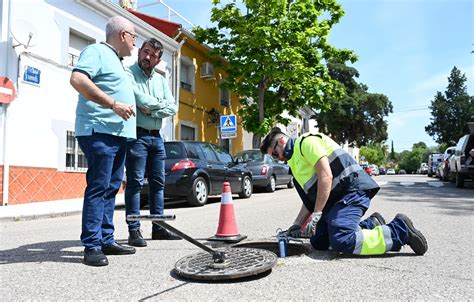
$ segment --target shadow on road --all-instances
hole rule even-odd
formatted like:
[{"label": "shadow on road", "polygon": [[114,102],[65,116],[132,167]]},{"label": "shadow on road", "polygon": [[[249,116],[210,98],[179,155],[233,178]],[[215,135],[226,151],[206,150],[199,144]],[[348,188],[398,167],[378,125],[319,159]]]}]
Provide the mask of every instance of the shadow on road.
[{"label": "shadow on road", "polygon": [[[383,186],[377,195],[392,202],[407,202],[411,201],[416,202],[430,203],[432,207],[447,210],[444,214],[456,216],[468,216],[473,215],[474,209],[474,201],[472,187],[464,188],[456,188],[453,184],[447,183],[442,187],[433,187],[418,183],[411,186],[404,186],[400,185],[400,182],[387,182],[389,183]],[[406,196],[403,198],[400,196]]]},{"label": "shadow on road", "polygon": [[66,240],[64,241],[60,241],[44,242],[25,245],[13,249],[3,250],[0,251],[0,265],[6,264],[19,263],[42,262],[59,262],[78,263],[82,263],[83,257],[83,253],[82,249],[79,251],[72,251],[67,249],[82,247],[80,240]]}]

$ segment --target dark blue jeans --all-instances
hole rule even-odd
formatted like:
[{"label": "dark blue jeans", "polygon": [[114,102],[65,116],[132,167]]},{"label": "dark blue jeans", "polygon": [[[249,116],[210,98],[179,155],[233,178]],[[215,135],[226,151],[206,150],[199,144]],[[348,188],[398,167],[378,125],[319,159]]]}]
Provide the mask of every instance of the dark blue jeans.
[{"label": "dark blue jeans", "polygon": [[[126,169],[127,183],[125,191],[126,215],[140,215],[140,193],[143,187],[145,172],[147,177],[149,186],[149,200],[150,214],[156,214],[163,215],[164,211],[165,162],[166,154],[163,141],[160,135],[154,136],[150,134],[137,132],[137,139],[127,143],[127,150]],[[136,230],[140,228],[140,221],[127,221],[129,230]],[[156,231],[159,227],[153,224],[153,230]]]},{"label": "dark blue jeans", "polygon": [[126,152],[126,138],[102,133],[94,133],[89,136],[78,136],[77,140],[88,161],[88,168],[86,176],[87,185],[84,194],[81,241],[86,250],[93,249],[99,249],[104,246],[114,243],[114,230],[113,219],[115,204],[115,197],[122,183]]}]

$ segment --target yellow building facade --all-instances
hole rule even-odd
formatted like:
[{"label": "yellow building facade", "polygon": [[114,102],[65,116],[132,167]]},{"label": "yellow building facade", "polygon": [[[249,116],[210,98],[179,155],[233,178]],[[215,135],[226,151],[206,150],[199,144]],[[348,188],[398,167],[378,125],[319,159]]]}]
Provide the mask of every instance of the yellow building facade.
[{"label": "yellow building facade", "polygon": [[[179,110],[175,120],[175,128],[176,138],[182,140],[193,140],[210,142],[219,145],[223,146],[233,154],[243,149],[243,131],[239,117],[237,114],[239,107],[239,101],[237,96],[232,94],[226,89],[221,88],[219,84],[225,80],[225,74],[220,70],[214,68],[209,57],[209,48],[194,40],[192,36],[189,34],[182,37],[185,41],[181,48],[180,67],[180,73]],[[237,137],[230,139],[220,139],[220,115],[236,115],[237,127]]]}]

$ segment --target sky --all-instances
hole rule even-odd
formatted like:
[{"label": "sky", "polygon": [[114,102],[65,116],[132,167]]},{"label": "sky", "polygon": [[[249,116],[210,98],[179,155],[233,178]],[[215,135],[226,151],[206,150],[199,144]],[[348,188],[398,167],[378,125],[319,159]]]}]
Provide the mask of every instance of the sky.
[{"label": "sky", "polygon": [[[469,95],[474,95],[474,52],[474,14],[474,1],[468,0],[338,0],[345,12],[339,24],[334,26],[329,36],[329,41],[334,47],[352,49],[357,54],[358,60],[353,66],[361,73],[358,82],[366,84],[369,88],[369,92],[385,94],[393,104],[393,113],[386,118],[388,122],[388,146],[393,141],[395,151],[411,150],[414,143],[425,142],[429,147],[438,145],[423,129],[430,123],[431,112],[428,107],[438,91],[444,92],[448,84],[448,76],[455,65],[468,78],[466,83]],[[210,11],[212,7],[212,0],[165,0],[164,2],[195,25],[210,26]],[[146,6],[158,0],[138,0],[138,11],[166,19],[168,15],[166,7],[161,4]],[[175,16],[170,20],[183,23],[183,27],[188,27],[179,17]]]}]

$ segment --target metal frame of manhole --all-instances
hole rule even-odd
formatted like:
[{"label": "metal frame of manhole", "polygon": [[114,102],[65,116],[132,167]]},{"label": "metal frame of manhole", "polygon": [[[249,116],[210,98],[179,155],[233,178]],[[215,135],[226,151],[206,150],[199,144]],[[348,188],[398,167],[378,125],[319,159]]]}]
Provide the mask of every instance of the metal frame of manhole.
[{"label": "metal frame of manhole", "polygon": [[181,258],[176,264],[174,271],[180,276],[191,279],[202,280],[228,280],[258,275],[272,269],[276,263],[278,258],[274,253],[263,249],[245,248],[225,248],[220,250],[226,254],[226,259],[224,263],[216,265],[213,261],[212,256],[208,253],[201,252]]}]

